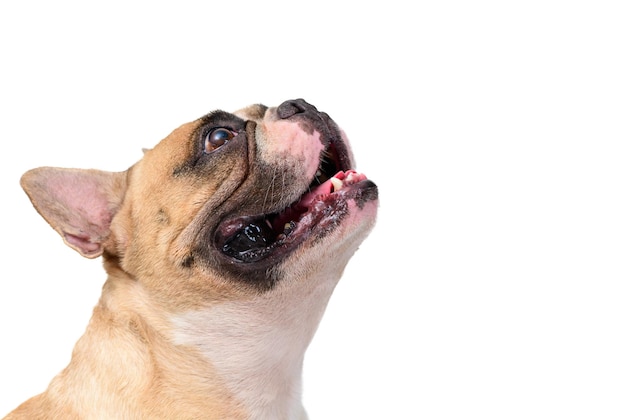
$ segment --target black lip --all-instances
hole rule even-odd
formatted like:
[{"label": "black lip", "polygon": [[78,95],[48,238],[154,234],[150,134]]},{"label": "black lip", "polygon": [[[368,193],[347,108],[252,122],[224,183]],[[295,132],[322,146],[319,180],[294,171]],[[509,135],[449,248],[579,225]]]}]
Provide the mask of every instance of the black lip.
[{"label": "black lip", "polygon": [[[219,226],[227,226],[224,232],[218,229],[215,241],[215,246],[223,257],[234,263],[251,264],[256,264],[264,261],[268,264],[273,264],[287,256],[303,242],[314,235],[320,240],[338,226],[349,211],[348,202],[353,199],[360,208],[367,202],[378,198],[377,186],[370,180],[366,179],[336,192],[320,197],[308,210],[285,222],[285,232],[277,234],[274,230],[268,230],[266,221],[271,220],[273,215],[246,216],[225,222]],[[237,245],[251,245],[254,241],[254,245],[239,249]],[[263,235],[261,231],[272,232]]]},{"label": "black lip", "polygon": [[250,216],[239,217],[221,222],[216,231],[214,245],[222,256],[235,263],[256,264],[261,262],[274,263],[287,256],[303,242],[314,235],[320,240],[340,224],[349,211],[348,201],[353,200],[360,209],[365,203],[379,198],[377,187],[369,178],[344,187],[338,191],[319,195],[305,208],[300,207],[299,200],[280,212]]}]

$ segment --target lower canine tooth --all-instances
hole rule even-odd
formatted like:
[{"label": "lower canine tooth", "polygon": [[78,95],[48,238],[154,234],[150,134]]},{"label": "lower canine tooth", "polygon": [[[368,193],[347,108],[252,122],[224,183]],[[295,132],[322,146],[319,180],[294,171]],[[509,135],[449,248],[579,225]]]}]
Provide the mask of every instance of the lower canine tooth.
[{"label": "lower canine tooth", "polygon": [[340,180],[334,177],[333,177],[330,179],[333,186],[334,191],[337,191],[341,189],[343,185],[343,181]]}]

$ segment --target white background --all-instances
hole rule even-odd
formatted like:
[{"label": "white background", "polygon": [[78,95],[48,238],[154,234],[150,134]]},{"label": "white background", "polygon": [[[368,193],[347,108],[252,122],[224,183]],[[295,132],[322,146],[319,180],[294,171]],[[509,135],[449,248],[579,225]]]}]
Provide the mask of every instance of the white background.
[{"label": "white background", "polygon": [[331,114],[350,135],[360,169],[380,186],[379,224],[351,262],[334,295],[305,361],[304,401],[312,419],[626,419],[626,153],[626,15],[617,1],[415,2],[389,0],[382,2],[236,2],[116,2],[1,2],[0,9],[1,272],[0,287],[0,416],[45,388],[49,380],[68,363],[72,346],[82,333],[105,280],[100,261],[87,260],[70,250],[36,213],[18,184],[22,172],[41,165],[124,170],[141,157],[141,147],[151,147],[177,126],[219,107],[230,111],[257,101],[272,105],[300,96]]}]

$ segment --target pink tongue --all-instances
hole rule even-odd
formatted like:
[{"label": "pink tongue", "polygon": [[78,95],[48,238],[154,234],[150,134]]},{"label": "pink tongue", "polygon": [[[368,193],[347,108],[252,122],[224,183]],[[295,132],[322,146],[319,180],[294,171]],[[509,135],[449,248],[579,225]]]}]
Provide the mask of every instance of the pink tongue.
[{"label": "pink tongue", "polygon": [[332,184],[329,178],[329,180],[311,190],[311,191],[302,196],[302,197],[298,203],[298,207],[308,207],[315,198],[317,196],[330,193],[332,188]]},{"label": "pink tongue", "polygon": [[[321,184],[302,196],[301,200],[298,202],[298,206],[307,208],[315,198],[320,195],[329,194],[332,192],[332,183],[330,179]],[[342,180],[346,177],[346,173],[340,171],[332,177]]]}]

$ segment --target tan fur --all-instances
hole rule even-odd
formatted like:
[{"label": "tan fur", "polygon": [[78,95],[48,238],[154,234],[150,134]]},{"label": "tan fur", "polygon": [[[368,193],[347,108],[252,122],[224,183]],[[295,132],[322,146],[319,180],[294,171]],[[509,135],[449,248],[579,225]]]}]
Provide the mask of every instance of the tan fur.
[{"label": "tan fur", "polygon": [[374,224],[377,202],[373,200],[360,209],[352,205],[350,213],[337,228],[320,240],[307,240],[282,262],[266,271],[279,282],[267,290],[253,287],[237,275],[201,258],[197,250],[205,245],[204,229],[217,221],[224,206],[249,207],[250,214],[275,211],[289,205],[305,190],[313,177],[323,148],[316,131],[276,117],[276,110],[253,105],[235,113],[250,123],[245,126],[249,141],[224,150],[208,174],[188,163],[197,151],[196,136],[203,119],[183,125],[145,153],[143,159],[121,174],[90,170],[39,168],[26,173],[21,182],[35,207],[70,246],[89,259],[102,255],[108,278],[85,334],[76,344],[70,364],[52,380],[47,390],[22,404],[5,419],[193,419],[306,418],[300,402],[300,379],[303,356],[344,267]]}]

